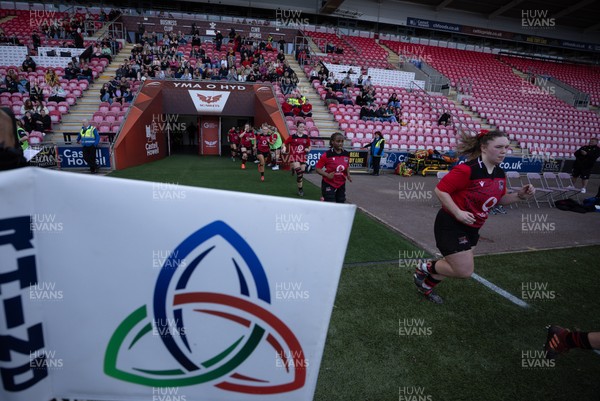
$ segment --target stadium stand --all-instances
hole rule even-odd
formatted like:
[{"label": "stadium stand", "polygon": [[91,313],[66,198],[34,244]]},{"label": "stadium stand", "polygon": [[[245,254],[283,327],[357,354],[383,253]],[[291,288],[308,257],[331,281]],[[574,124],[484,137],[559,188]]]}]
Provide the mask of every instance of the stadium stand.
[{"label": "stadium stand", "polygon": [[591,110],[579,110],[565,103],[514,73],[511,67],[496,59],[495,55],[471,51],[386,41],[384,44],[400,54],[404,49],[417,50],[422,54],[430,55],[431,66],[449,78],[458,91],[462,90],[460,82],[463,77],[469,77],[472,81],[471,95],[463,98],[463,104],[501,130],[508,133],[510,139],[516,141],[522,149],[528,149],[531,154],[539,154],[556,157],[568,157],[579,147],[586,143],[600,128],[600,117]]},{"label": "stadium stand", "polygon": [[591,104],[597,107],[600,106],[600,68],[596,66],[546,61],[534,60],[525,58],[504,56],[500,59],[523,73],[533,72],[554,77],[581,91],[590,95],[591,99]]}]

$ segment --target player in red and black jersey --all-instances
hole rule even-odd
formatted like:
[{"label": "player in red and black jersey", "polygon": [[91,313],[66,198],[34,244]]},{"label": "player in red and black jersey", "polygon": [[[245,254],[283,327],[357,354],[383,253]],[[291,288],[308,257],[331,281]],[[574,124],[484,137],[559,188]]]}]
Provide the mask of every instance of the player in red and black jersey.
[{"label": "player in red and black jersey", "polygon": [[468,161],[455,167],[438,183],[435,192],[442,204],[442,208],[438,213],[435,221],[434,230],[437,246],[443,256],[440,260],[423,263],[416,269],[414,277],[418,289],[428,299],[436,303],[442,303],[441,297],[432,290],[446,277],[469,278],[474,270],[473,250],[479,239],[479,230],[486,220],[491,208],[498,204],[505,205],[529,198],[536,192],[532,185],[526,185],[517,192],[507,194],[505,173],[498,165],[504,160],[509,148],[509,141],[505,134],[499,131],[482,131],[478,136],[463,135],[458,147],[459,154],[469,156]]},{"label": "player in red and black jersey", "polygon": [[298,196],[304,196],[303,185],[303,175],[306,169],[307,154],[309,153],[311,144],[310,139],[306,133],[306,127],[304,123],[300,122],[297,125],[297,133],[287,138],[284,143],[283,153],[289,152],[289,159],[292,171],[297,177],[296,182],[297,180]]},{"label": "player in red and black jersey", "polygon": [[236,127],[232,127],[228,132],[228,136],[227,136],[231,151],[231,157],[234,162],[238,151],[238,147],[240,142],[239,134],[237,131]]},{"label": "player in red and black jersey", "polygon": [[250,155],[254,154],[256,138],[253,129],[250,124],[245,124],[244,130],[239,134],[240,142],[240,150],[242,162],[241,166],[242,170],[246,168],[246,162]]},{"label": "player in red and black jersey", "polygon": [[324,201],[329,202],[344,203],[346,199],[345,186],[345,180],[352,181],[349,171],[349,161],[350,157],[349,152],[343,149],[344,136],[341,133],[337,132],[331,135],[330,143],[331,149],[322,154],[315,167],[315,171],[323,177],[321,186],[322,196]]},{"label": "player in red and black jersey", "polygon": [[270,156],[270,135],[269,128],[263,124],[256,138],[257,158],[259,162],[258,166],[258,170],[260,173],[260,180],[264,182],[264,171],[265,163],[266,159]]}]

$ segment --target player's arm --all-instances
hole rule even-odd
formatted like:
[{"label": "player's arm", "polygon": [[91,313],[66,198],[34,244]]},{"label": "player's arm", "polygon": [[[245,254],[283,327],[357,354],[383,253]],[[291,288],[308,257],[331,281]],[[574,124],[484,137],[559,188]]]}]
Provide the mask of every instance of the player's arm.
[{"label": "player's arm", "polygon": [[333,180],[334,176],[334,172],[327,173],[324,169],[327,160],[327,156],[326,152],[322,154],[320,158],[317,162],[315,166],[315,170],[318,174],[331,180]]},{"label": "player's arm", "polygon": [[470,180],[470,175],[471,171],[470,167],[465,164],[460,164],[455,167],[439,182],[434,191],[444,208],[448,211],[459,221],[464,224],[473,224],[475,221],[475,216],[470,212],[465,211],[459,208],[450,195],[453,193],[467,188]]},{"label": "player's arm", "polygon": [[288,145],[291,141],[292,137],[290,136],[288,136],[285,140],[282,145],[282,153],[288,153],[288,149],[286,145]]},{"label": "player's arm", "polygon": [[499,203],[502,205],[508,205],[512,203],[515,203],[519,201],[523,201],[528,199],[532,197],[535,193],[535,188],[532,184],[527,184],[522,187],[519,191],[511,193],[506,194],[500,199]]}]

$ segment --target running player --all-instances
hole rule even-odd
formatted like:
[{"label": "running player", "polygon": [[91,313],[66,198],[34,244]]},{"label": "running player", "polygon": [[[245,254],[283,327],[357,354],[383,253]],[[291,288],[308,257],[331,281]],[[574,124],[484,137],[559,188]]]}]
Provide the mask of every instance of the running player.
[{"label": "running player", "polygon": [[322,199],[327,202],[344,203],[346,199],[345,186],[345,180],[352,181],[349,171],[349,152],[343,149],[344,137],[341,133],[337,132],[330,137],[330,149],[322,155],[316,164],[315,171],[323,177],[321,187],[322,195]]},{"label": "running player", "polygon": [[275,127],[271,126],[267,126],[270,131],[270,142],[271,160],[272,170],[279,170],[279,163],[281,154],[282,140],[281,136]]},{"label": "running player", "polygon": [[442,209],[438,212],[434,226],[436,245],[444,257],[438,260],[420,263],[415,272],[414,279],[417,288],[428,300],[439,304],[443,303],[442,298],[434,292],[434,288],[446,277],[467,278],[471,276],[474,270],[474,259],[473,250],[479,239],[479,230],[486,220],[491,208],[498,204],[505,205],[530,198],[535,192],[535,188],[529,184],[524,186],[517,192],[507,194],[505,172],[498,166],[504,159],[509,148],[509,141],[505,133],[498,131],[481,131],[476,137],[463,134],[457,149],[459,154],[468,156],[468,161],[453,168],[437,185],[435,192],[442,204]]},{"label": "running player", "polygon": [[261,182],[264,182],[264,175],[265,163],[266,159],[270,156],[270,132],[268,126],[265,124],[263,124],[256,138],[257,150],[257,158],[259,162],[258,166],[258,170],[260,174],[260,178]]},{"label": "running player", "polygon": [[242,169],[246,169],[246,163],[250,155],[254,154],[255,138],[254,132],[250,124],[245,124],[244,130],[239,134],[240,142],[240,147],[242,163],[241,166]]},{"label": "running player", "polygon": [[234,162],[237,154],[240,141],[239,134],[237,131],[236,127],[232,127],[228,132],[228,141],[230,146],[231,152],[231,157]]},{"label": "running player", "polygon": [[298,196],[304,196],[303,185],[303,175],[306,170],[306,165],[307,155],[310,151],[310,139],[306,134],[306,127],[304,123],[300,122],[297,125],[297,133],[288,137],[284,143],[283,150],[284,154],[287,150],[290,155],[289,161],[290,160],[292,172],[296,174],[297,178],[296,177],[298,192]]}]

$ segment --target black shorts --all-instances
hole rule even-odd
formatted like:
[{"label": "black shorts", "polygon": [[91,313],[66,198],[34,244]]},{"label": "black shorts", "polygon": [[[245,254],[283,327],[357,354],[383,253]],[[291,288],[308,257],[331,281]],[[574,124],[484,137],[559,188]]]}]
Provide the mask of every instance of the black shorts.
[{"label": "black shorts", "polygon": [[591,172],[592,168],[585,168],[576,164],[575,164],[573,168],[572,175],[575,178],[580,178],[583,180],[588,180],[590,177]]},{"label": "black shorts", "polygon": [[346,199],[345,184],[344,184],[338,188],[336,188],[330,185],[323,180],[321,187],[322,195],[325,201],[327,202],[344,203]]},{"label": "black shorts", "polygon": [[260,155],[262,155],[265,159],[265,160],[269,158],[270,156],[270,152],[259,152],[258,151],[257,156]]},{"label": "black shorts", "polygon": [[459,222],[451,215],[441,208],[436,217],[434,227],[434,231],[437,247],[443,256],[445,256],[468,250],[477,245],[479,237],[479,228],[474,228],[463,224]]}]

